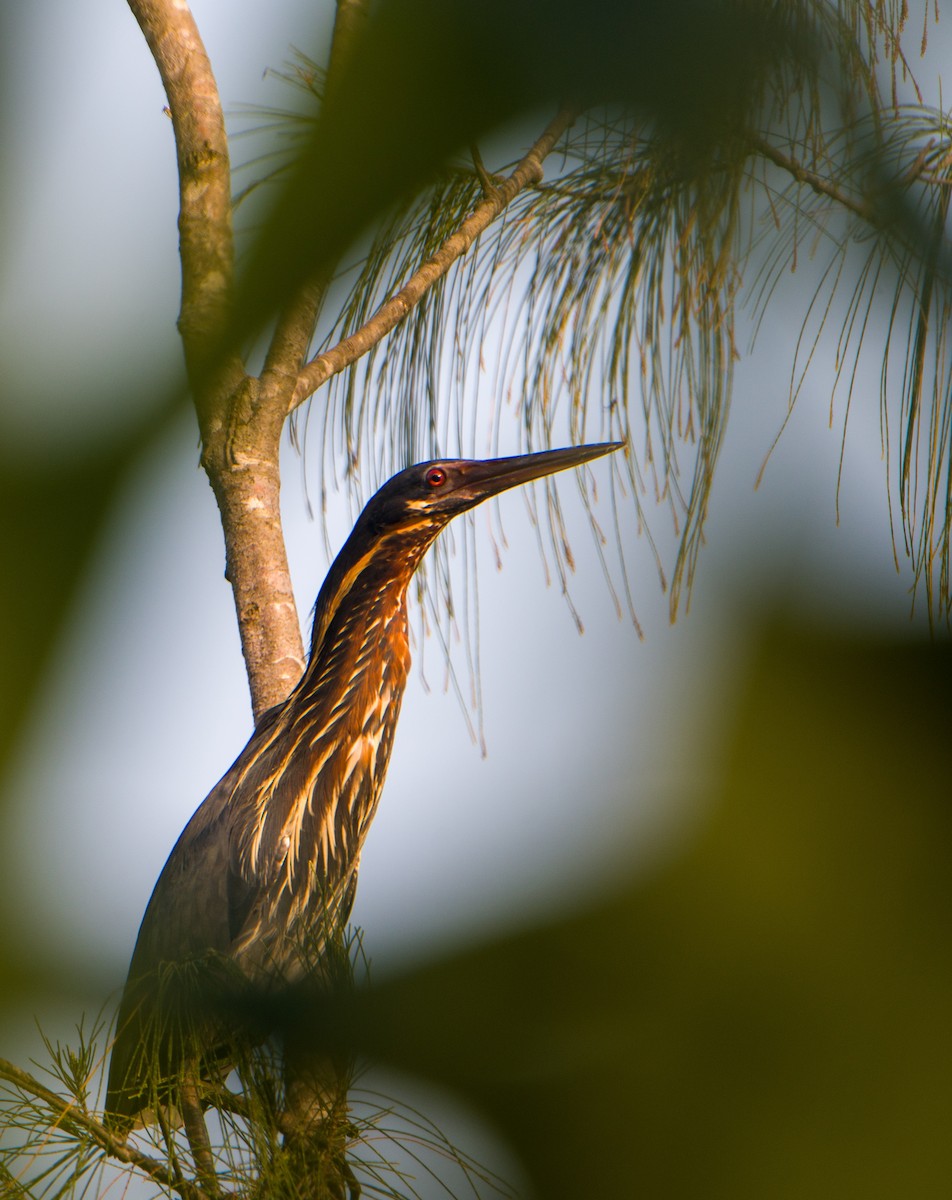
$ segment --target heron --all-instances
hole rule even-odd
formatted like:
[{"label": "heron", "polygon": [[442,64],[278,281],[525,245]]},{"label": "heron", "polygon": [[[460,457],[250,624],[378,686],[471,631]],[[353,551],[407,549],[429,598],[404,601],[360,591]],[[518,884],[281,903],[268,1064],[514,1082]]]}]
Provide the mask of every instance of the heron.
[{"label": "heron", "polygon": [[217,958],[255,985],[293,982],[315,970],[327,941],[346,924],[353,901],[361,851],[380,799],[410,664],[407,603],[408,584],[432,542],[451,519],[502,491],[617,451],[624,443],[612,442],[485,460],[442,460],[420,463],[396,474],[370,499],[331,567],[316,599],[307,667],[286,700],[263,715],[243,751],[191,817],[160,873],[142,920],[119,1009],[108,1078],[105,1119],[112,1128],[125,1131],[154,1119],[155,1071],[175,1072],[176,1018],[161,980],[193,963]]}]

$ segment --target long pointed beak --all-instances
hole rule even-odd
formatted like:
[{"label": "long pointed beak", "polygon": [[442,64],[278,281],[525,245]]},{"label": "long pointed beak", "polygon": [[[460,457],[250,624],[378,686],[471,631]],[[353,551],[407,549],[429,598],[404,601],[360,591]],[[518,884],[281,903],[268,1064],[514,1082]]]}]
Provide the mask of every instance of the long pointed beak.
[{"label": "long pointed beak", "polygon": [[475,503],[488,498],[510,488],[553,473],[578,466],[624,447],[623,441],[574,447],[523,455],[460,464],[462,479],[454,491],[454,496],[470,498]]}]

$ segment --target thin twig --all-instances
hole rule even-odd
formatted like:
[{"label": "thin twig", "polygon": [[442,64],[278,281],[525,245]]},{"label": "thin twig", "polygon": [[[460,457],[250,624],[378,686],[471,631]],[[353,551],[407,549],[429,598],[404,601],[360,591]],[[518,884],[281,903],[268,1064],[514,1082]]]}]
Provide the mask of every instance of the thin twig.
[{"label": "thin twig", "polygon": [[201,1106],[197,1078],[198,1072],[193,1065],[186,1073],[180,1088],[181,1109],[187,1137],[196,1169],[204,1190],[217,1200],[221,1193],[218,1183],[210,1141]]},{"label": "thin twig", "polygon": [[327,94],[334,91],[352,59],[355,46],[362,36],[368,20],[370,4],[368,0],[336,0],[336,12],[327,73]]},{"label": "thin twig", "polygon": [[754,150],[791,175],[798,182],[805,184],[818,194],[833,200],[865,221],[873,224],[877,223],[874,211],[870,205],[849,195],[829,180],[804,166],[797,160],[787,155],[764,139],[756,138],[754,142]]},{"label": "thin twig", "polygon": [[382,305],[364,326],[312,360],[301,370],[290,407],[296,408],[330,378],[357,360],[405,318],[431,286],[446,273],[454,262],[467,252],[477,238],[521,191],[542,179],[542,163],[575,119],[575,110],[566,107],[561,110],[508,177],[499,183],[492,195],[482,202],[462,224],[413,275],[402,289]]},{"label": "thin twig", "polygon": [[0,1078],[7,1080],[20,1090],[43,1102],[50,1109],[53,1124],[58,1125],[68,1132],[74,1131],[84,1133],[111,1158],[135,1167],[161,1185],[175,1191],[186,1200],[204,1200],[204,1192],[196,1186],[172,1174],[164,1164],[136,1149],[127,1142],[114,1135],[104,1126],[72,1103],[45,1086],[27,1072],[17,1067],[6,1059],[0,1058]]},{"label": "thin twig", "polygon": [[[270,376],[289,376],[288,383],[296,379],[305,360],[309,343],[314,331],[315,324],[326,290],[326,284],[322,281],[308,283],[299,289],[290,303],[281,311],[270,343],[261,377],[262,385],[266,386]],[[286,414],[282,410],[281,417],[282,423]]]},{"label": "thin twig", "polygon": [[[321,275],[303,284],[279,313],[260,378],[258,409],[268,409],[281,426],[292,406],[292,397],[298,377],[303,367],[332,272],[326,268]],[[338,0],[330,58],[325,81],[325,94],[337,87],[367,19],[368,0]]]},{"label": "thin twig", "polygon": [[486,168],[477,144],[473,143],[471,147],[471,154],[475,170],[481,185],[484,197],[488,199],[496,198],[497,182],[489,173]]}]

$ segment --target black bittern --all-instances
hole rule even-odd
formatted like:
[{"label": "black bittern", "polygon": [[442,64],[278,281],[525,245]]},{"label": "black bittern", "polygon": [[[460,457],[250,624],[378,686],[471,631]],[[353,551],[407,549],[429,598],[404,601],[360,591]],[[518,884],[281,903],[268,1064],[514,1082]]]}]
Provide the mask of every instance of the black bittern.
[{"label": "black bittern", "polygon": [[371,498],[329,572],[316,601],[308,666],[286,701],[263,716],[243,752],[190,819],[161,872],[142,921],[119,1012],[109,1074],[106,1119],[120,1129],[151,1119],[155,1086],[149,1072],[173,1071],[175,1016],[164,1010],[162,978],[188,964],[217,956],[255,984],[294,981],[311,971],[332,931],[342,929],[352,904],[360,853],[380,798],[410,663],[406,595],[409,581],[437,535],[454,516],[513,486],[587,462],[621,447],[619,442],[484,461],[453,460],[424,463],[398,473]]}]

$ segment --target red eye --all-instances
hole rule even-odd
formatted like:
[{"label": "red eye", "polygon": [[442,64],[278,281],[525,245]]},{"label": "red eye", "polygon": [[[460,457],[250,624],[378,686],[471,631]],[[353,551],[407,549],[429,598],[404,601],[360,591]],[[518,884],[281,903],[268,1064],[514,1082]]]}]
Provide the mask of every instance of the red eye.
[{"label": "red eye", "polygon": [[435,466],[428,469],[425,475],[425,481],[428,487],[435,489],[441,487],[446,481],[447,476],[445,470]]}]

